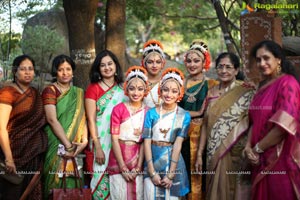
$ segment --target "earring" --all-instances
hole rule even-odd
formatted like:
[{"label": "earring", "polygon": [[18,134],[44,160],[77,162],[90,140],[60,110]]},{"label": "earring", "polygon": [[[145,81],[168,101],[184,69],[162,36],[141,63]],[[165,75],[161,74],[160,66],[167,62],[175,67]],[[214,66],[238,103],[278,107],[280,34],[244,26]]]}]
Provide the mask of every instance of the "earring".
[{"label": "earring", "polygon": [[280,63],[277,67],[277,75],[280,75],[281,73],[281,67]]},{"label": "earring", "polygon": [[116,76],[119,74],[115,73],[115,77]]},{"label": "earring", "polygon": [[99,80],[101,80],[101,76],[99,76]]}]

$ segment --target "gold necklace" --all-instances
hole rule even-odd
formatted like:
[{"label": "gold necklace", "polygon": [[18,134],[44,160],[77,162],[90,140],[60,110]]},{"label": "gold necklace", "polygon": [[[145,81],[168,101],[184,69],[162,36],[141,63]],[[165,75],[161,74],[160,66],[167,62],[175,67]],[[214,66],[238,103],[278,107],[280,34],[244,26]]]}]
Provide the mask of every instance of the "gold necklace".
[{"label": "gold necklace", "polygon": [[129,101],[128,104],[128,105],[130,117],[132,127],[134,132],[132,133],[136,136],[139,137],[142,133],[142,127],[141,122],[145,121],[142,119],[140,119],[140,123],[137,128],[134,127],[134,123],[132,118],[132,114],[136,114],[136,112],[142,109],[143,111],[144,107],[144,106],[143,102],[142,105],[138,108],[134,110],[132,110],[132,106],[133,107]]},{"label": "gold necklace", "polygon": [[[167,133],[170,131],[171,127],[165,128],[163,128],[161,127],[162,115],[162,109],[164,109],[162,105],[161,104],[159,111],[159,130],[161,133],[161,134],[165,135],[162,137],[166,138]],[[176,117],[177,110],[177,106],[176,104],[175,108],[169,110],[173,110],[174,112],[174,116],[172,121],[173,121],[171,126],[172,126],[172,130],[173,128]]]},{"label": "gold necklace", "polygon": [[56,82],[57,88],[59,89],[60,93],[63,93],[69,90],[70,89],[70,85],[66,86],[65,86],[59,82],[57,80]]},{"label": "gold necklace", "polygon": [[17,87],[21,90],[22,93],[25,93],[25,91],[17,82],[17,80],[15,83]]},{"label": "gold necklace", "polygon": [[188,96],[187,101],[187,102],[192,103],[194,103],[197,99],[196,100],[195,95],[197,95],[203,87],[205,82],[205,76],[203,76],[202,81],[198,88],[193,92],[192,93],[188,92],[187,83],[189,79],[189,77],[184,83],[185,93],[184,95]]}]

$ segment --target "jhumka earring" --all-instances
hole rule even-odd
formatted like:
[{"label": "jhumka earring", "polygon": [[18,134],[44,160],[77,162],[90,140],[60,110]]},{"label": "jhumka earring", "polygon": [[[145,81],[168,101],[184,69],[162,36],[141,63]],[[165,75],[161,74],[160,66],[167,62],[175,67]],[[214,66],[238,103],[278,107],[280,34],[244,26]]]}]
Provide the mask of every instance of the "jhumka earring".
[{"label": "jhumka earring", "polygon": [[280,62],[277,67],[277,74],[280,75],[281,73],[281,67]]}]

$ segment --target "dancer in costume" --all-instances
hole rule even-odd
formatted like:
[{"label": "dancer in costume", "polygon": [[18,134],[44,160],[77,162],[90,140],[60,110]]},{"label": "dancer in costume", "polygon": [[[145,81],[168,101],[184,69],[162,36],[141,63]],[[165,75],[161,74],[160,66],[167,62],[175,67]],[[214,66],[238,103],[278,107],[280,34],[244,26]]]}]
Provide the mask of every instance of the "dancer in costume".
[{"label": "dancer in costume", "polygon": [[[53,83],[47,86],[43,91],[42,96],[48,124],[45,128],[49,140],[44,171],[44,199],[48,199],[48,194],[52,188],[61,188],[62,176],[61,171],[64,165],[62,156],[72,157],[82,152],[87,144],[87,132],[86,119],[84,105],[84,91],[80,88],[71,85],[74,69],[75,71],[75,62],[68,56],[64,55],[60,55],[55,57],[52,64],[52,74],[55,78]],[[67,188],[76,188],[74,176],[71,175],[66,177]],[[74,171],[74,165],[69,158],[66,170],[69,172]]]},{"label": "dancer in costume", "polygon": [[151,108],[157,106],[161,105],[161,100],[158,95],[158,91],[159,83],[161,76],[161,72],[164,67],[166,62],[162,44],[159,41],[155,40],[149,40],[144,44],[143,53],[142,66],[145,67],[148,73],[148,78],[149,86],[150,90],[149,93],[144,100],[147,106]]},{"label": "dancer in costume", "polygon": [[141,170],[144,158],[144,147],[142,141],[142,134],[145,114],[148,108],[143,102],[143,98],[147,95],[148,84],[147,79],[147,72],[143,67],[133,66],[127,70],[126,79],[124,86],[124,93],[130,98],[127,102],[118,104],[112,111],[111,123],[112,145],[112,150],[109,158],[108,169],[110,177],[110,185],[111,199],[120,200],[118,199],[129,200],[139,200],[143,199],[143,175]]},{"label": "dancer in costume", "polygon": [[205,105],[204,101],[206,97],[209,88],[210,88],[217,84],[218,82],[205,76],[204,72],[209,70],[210,66],[210,56],[207,45],[203,42],[199,40],[194,40],[191,45],[185,56],[184,62],[187,70],[189,74],[186,79],[184,83],[184,88],[185,90],[183,99],[179,103],[178,105],[189,112],[192,118],[191,123],[189,130],[187,139],[183,143],[182,151],[181,152],[184,158],[188,172],[189,180],[191,187],[191,191],[188,195],[188,199],[204,199],[204,192],[202,192],[202,176],[196,173],[195,172],[195,164],[197,156],[197,152],[200,138],[200,130],[202,122]]},{"label": "dancer in costume", "polygon": [[185,164],[180,152],[184,138],[186,138],[191,118],[189,113],[183,109],[177,106],[177,102],[181,100],[184,92],[183,83],[183,75],[181,71],[175,68],[168,68],[162,75],[161,82],[160,80],[159,94],[163,101],[163,102],[160,106],[152,108],[147,112],[144,124],[144,130],[143,134],[145,151],[144,186],[144,199],[148,200],[157,199],[177,199],[186,195],[189,191],[189,184]]},{"label": "dancer in costume", "polygon": [[88,164],[93,165],[93,176],[90,184],[94,200],[95,199],[106,199],[110,197],[109,184],[109,177],[107,171],[108,160],[111,147],[110,120],[113,107],[126,99],[121,85],[123,82],[123,73],[117,57],[109,50],[104,50],[97,55],[90,71],[90,79],[91,83],[88,87],[85,96],[85,106],[87,114],[88,127],[90,135],[91,145],[94,152],[94,162]]}]

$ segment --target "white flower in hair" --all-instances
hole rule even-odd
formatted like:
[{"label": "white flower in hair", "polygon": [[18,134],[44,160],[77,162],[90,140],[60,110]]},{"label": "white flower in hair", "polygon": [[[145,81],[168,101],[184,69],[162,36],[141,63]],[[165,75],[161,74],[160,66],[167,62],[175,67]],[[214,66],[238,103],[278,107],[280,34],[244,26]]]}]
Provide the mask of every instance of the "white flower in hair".
[{"label": "white flower in hair", "polygon": [[131,71],[127,76],[126,81],[128,81],[134,77],[138,77],[137,76],[141,78],[146,82],[147,80],[147,76],[142,72],[138,69]]},{"label": "white flower in hair", "polygon": [[193,50],[198,48],[202,51],[200,52],[204,52],[203,53],[207,51],[207,49],[204,49],[206,48],[201,45],[196,43],[197,44],[193,44],[190,48],[190,50]]},{"label": "white flower in hair", "polygon": [[160,46],[156,44],[154,45],[153,46],[152,44],[144,48],[143,53],[143,55],[147,54],[154,51],[157,51],[163,56],[161,57],[165,58],[165,55],[163,51],[160,47]]},{"label": "white flower in hair", "polygon": [[162,79],[162,83],[167,80],[167,79],[172,78],[176,79],[180,84],[181,85],[183,85],[183,81],[180,76],[181,75],[176,74],[178,73],[172,72],[170,73],[166,73],[168,74],[164,75]]}]

